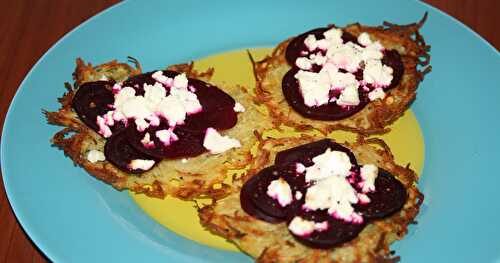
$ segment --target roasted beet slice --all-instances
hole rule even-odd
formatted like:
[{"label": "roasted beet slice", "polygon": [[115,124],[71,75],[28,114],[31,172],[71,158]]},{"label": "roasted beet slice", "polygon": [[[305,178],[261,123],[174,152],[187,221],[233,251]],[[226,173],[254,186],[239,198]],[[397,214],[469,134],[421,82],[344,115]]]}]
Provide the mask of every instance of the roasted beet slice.
[{"label": "roasted beet slice", "polygon": [[[203,108],[203,111],[195,114],[189,115],[186,119],[183,129],[196,132],[205,131],[209,126],[218,130],[223,130],[231,128],[236,125],[237,119],[237,115],[233,109],[235,102],[232,97],[217,87],[200,80],[188,78],[188,85],[192,88],[194,88],[199,101]],[[144,84],[152,85],[157,81],[151,76],[156,72],[149,72],[143,74],[137,75],[130,78],[124,82],[123,86],[133,87],[136,91],[136,95],[144,95]],[[163,71],[163,75],[172,78],[182,73],[167,70]],[[167,88],[167,96],[169,93],[169,88]]]},{"label": "roasted beet slice", "polygon": [[72,102],[72,106],[82,121],[93,130],[98,131],[99,128],[96,122],[98,116],[102,115],[112,109],[108,106],[113,104],[114,100],[114,95],[111,90],[113,82],[105,81],[97,81],[95,82],[88,82],[81,85],[74,96]]},{"label": "roasted beet slice", "polygon": [[359,94],[360,103],[355,106],[339,106],[334,101],[324,105],[311,107],[305,105],[303,97],[299,87],[299,81],[293,76],[298,72],[298,68],[293,68],[287,72],[283,78],[282,83],[282,88],[283,94],[289,105],[297,112],[303,116],[308,118],[322,120],[340,120],[351,116],[360,111],[369,101],[367,93],[361,92]]},{"label": "roasted beet slice", "polygon": [[206,130],[206,128],[211,127],[219,130],[223,130],[231,128],[236,125],[237,119],[237,114],[234,110],[235,100],[229,95],[217,87],[196,79],[189,79],[189,84],[193,87],[203,109],[201,112],[188,116],[184,125],[183,128],[187,130],[202,131]]},{"label": "roasted beet slice", "polygon": [[365,222],[360,224],[352,223],[348,223],[342,220],[336,219],[328,214],[326,210],[308,211],[303,210],[295,215],[307,220],[319,223],[326,221],[328,222],[328,229],[321,231],[315,231],[308,235],[304,236],[295,235],[291,230],[290,232],[298,241],[308,246],[315,248],[327,249],[349,241],[353,239],[362,231],[366,224]]},{"label": "roasted beet slice", "polygon": [[384,56],[382,59],[382,63],[387,66],[391,67],[393,70],[393,78],[389,87],[390,88],[397,86],[400,82],[404,73],[404,65],[401,57],[399,53],[395,50],[385,50],[384,52]]},{"label": "roasted beet slice", "polygon": [[350,160],[354,167],[358,165],[355,157],[353,153],[347,148],[329,139],[324,139],[317,141],[302,145],[279,152],[275,158],[275,165],[279,165],[294,164],[299,162],[306,166],[313,165],[312,158],[325,152],[328,148],[334,151],[340,151],[344,152],[349,156]]},{"label": "roasted beet slice", "polygon": [[264,169],[247,181],[243,187],[246,191],[250,193],[247,197],[256,209],[268,216],[282,220],[286,219],[289,214],[291,209],[295,207],[294,203],[297,203],[294,199],[291,204],[284,207],[281,206],[277,200],[267,195],[267,190],[272,181],[282,178],[289,184],[292,191],[292,199],[296,191],[305,192],[305,185],[304,176],[297,176],[294,167],[290,166],[289,167],[281,166],[271,166]]},{"label": "roasted beet slice", "polygon": [[[168,130],[169,128],[167,124],[163,123],[156,127],[151,126],[143,132],[139,132],[136,128],[136,126],[133,122],[127,130],[127,136],[130,143],[136,150],[145,154],[159,158],[171,158],[194,157],[206,151],[206,150],[203,146],[205,131],[193,131],[185,130],[179,127],[175,128],[173,131],[178,137],[178,141],[173,141],[170,145],[166,146],[160,141],[156,135],[156,132],[160,130]],[[146,132],[150,134],[150,139],[154,142],[154,146],[150,147],[145,146],[141,141],[145,136]]]},{"label": "roasted beet slice", "polygon": [[267,214],[262,211],[257,207],[252,199],[256,185],[260,179],[257,174],[246,181],[242,188],[240,192],[240,201],[242,209],[248,214],[258,219],[271,223],[280,223],[284,221],[284,218],[273,217],[273,216]]},{"label": "roasted beet slice", "polygon": [[146,170],[140,169],[132,169],[129,165],[132,160],[151,160],[155,161],[155,165],[159,160],[159,159],[146,155],[136,150],[132,147],[128,141],[125,131],[115,133],[107,140],[105,145],[104,152],[107,162],[108,161],[122,170],[132,173],[141,173],[146,172]]},{"label": "roasted beet slice", "polygon": [[387,171],[379,168],[379,172],[375,182],[375,192],[369,192],[367,195],[371,201],[367,204],[358,204],[354,206],[356,210],[362,214],[365,219],[377,219],[387,217],[400,210],[406,202],[408,197],[406,189],[402,183]]},{"label": "roasted beet slice", "polygon": [[[316,51],[310,51],[304,43],[304,41],[308,35],[313,34],[317,40],[324,39],[323,33],[332,27],[326,27],[324,28],[319,28],[311,30],[300,35],[291,40],[286,50],[285,57],[287,61],[290,66],[295,67],[295,62],[297,58],[301,56],[308,55]],[[357,43],[357,38],[351,34],[344,31],[342,35],[342,39],[344,43],[348,42],[352,42]]]}]

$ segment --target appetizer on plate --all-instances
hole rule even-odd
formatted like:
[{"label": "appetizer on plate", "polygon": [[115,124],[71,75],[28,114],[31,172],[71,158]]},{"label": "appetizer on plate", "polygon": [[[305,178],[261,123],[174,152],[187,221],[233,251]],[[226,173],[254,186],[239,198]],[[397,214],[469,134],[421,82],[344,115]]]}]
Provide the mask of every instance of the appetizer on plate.
[{"label": "appetizer on plate", "polygon": [[66,127],[53,136],[52,143],[62,149],[74,162],[87,170],[90,174],[120,190],[125,189],[155,197],[162,198],[168,195],[184,199],[207,197],[217,199],[227,194],[229,186],[223,182],[229,169],[242,168],[250,162],[250,149],[256,141],[253,133],[268,126],[253,104],[250,95],[243,86],[216,86],[208,83],[213,73],[213,69],[203,72],[193,71],[193,64],[174,65],[165,70],[143,73],[138,62],[134,59],[135,67],[114,61],[93,67],[78,59],[74,75],[75,86],[66,85],[68,90],[60,100],[61,108],[55,112],[45,112],[48,123]]},{"label": "appetizer on plate", "polygon": [[[430,71],[428,52],[431,48],[425,42],[419,31],[426,19],[427,13],[420,22],[402,26],[389,23],[375,27],[361,25],[357,23],[341,28],[331,25],[327,27],[314,29],[284,41],[276,46],[272,55],[254,63],[254,72],[257,82],[255,89],[257,102],[266,105],[275,127],[286,125],[301,130],[314,128],[324,133],[339,129],[352,131],[363,134],[383,133],[389,131],[386,127],[400,117],[416,97],[416,90],[425,73]],[[418,66],[425,67],[421,71]]]},{"label": "appetizer on plate", "polygon": [[417,175],[407,167],[397,166],[387,145],[379,139],[365,139],[361,137],[354,143],[339,144],[329,139],[320,139],[304,135],[300,138],[262,139],[258,145],[260,154],[253,162],[249,173],[235,181],[233,193],[227,197],[202,208],[199,211],[202,224],[212,232],[228,239],[259,262],[376,262],[393,257],[389,248],[390,243],[402,238],[407,232],[407,226],[414,221],[424,197],[416,187]]}]

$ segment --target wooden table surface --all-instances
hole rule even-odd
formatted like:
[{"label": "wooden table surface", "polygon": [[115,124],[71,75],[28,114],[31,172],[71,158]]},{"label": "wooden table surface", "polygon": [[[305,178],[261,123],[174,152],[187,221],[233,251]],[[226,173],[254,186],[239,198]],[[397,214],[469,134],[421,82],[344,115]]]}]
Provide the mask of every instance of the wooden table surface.
[{"label": "wooden table surface", "polygon": [[[0,90],[0,128],[2,127],[9,104],[23,78],[34,64],[44,53],[51,46],[66,33],[82,22],[119,1],[115,0],[93,0],[77,1],[55,0],[18,0],[16,1],[2,1],[3,11],[0,20],[0,34],[2,38],[0,45],[0,77],[3,81]],[[500,25],[500,1],[496,0],[425,0],[429,3],[455,17],[476,31],[500,50],[500,34],[495,32]],[[0,262],[47,262],[48,260],[36,247],[30,240],[17,222],[6,197],[3,183],[0,179]]]}]

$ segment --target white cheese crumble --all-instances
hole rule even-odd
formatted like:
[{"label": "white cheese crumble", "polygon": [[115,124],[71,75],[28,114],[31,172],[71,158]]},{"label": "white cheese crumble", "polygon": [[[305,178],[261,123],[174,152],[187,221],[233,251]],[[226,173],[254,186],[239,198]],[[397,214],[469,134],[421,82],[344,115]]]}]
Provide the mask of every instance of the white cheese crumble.
[{"label": "white cheese crumble", "polygon": [[301,163],[296,163],[296,172],[300,174],[305,172],[306,171],[306,167]]},{"label": "white cheese crumble", "polygon": [[[309,57],[303,56],[297,58],[295,63],[300,69],[294,77],[298,80],[299,88],[304,100],[304,104],[310,107],[319,106],[334,102],[341,106],[354,106],[359,105],[360,101],[359,96],[359,88],[366,88],[366,84],[371,84],[376,88],[383,88],[389,86],[392,80],[393,69],[381,63],[383,56],[383,46],[377,41],[372,41],[366,32],[362,32],[358,37],[359,45],[352,42],[343,43],[342,36],[342,30],[335,28],[331,28],[323,33],[325,39],[317,40],[315,36],[311,34],[305,38],[304,43],[310,51],[314,51],[318,49],[326,50],[326,56],[324,56],[318,51],[309,55]],[[369,94],[370,100],[375,100],[384,96],[382,89]],[[363,79],[358,81],[352,73],[356,72],[361,66],[364,66]],[[330,90],[335,89],[342,91],[338,97],[334,96],[330,98]],[[322,66],[320,72],[310,72],[314,64]],[[348,71],[342,73],[340,70]]]},{"label": "white cheese crumble", "polygon": [[318,232],[324,231],[328,229],[328,222],[326,221],[321,222],[317,223],[313,221],[307,220],[304,219],[299,216],[295,216],[290,223],[288,227],[290,231],[296,235],[301,236],[305,236],[309,235],[313,232],[316,231],[320,231]]},{"label": "white cheese crumble", "polygon": [[204,140],[203,145],[211,154],[218,154],[226,151],[232,148],[237,148],[241,147],[241,146],[240,142],[236,139],[225,136],[220,135],[216,130],[212,128],[208,128],[206,131]]},{"label": "white cheese crumble", "polygon": [[355,106],[359,104],[360,102],[358,90],[357,86],[352,85],[347,87],[341,92],[341,94],[338,99],[337,102],[338,105],[347,106]]},{"label": "white cheese crumble", "polygon": [[350,170],[352,166],[348,155],[344,152],[327,149],[324,153],[314,157],[312,160],[314,164],[306,169],[306,173],[305,178],[307,183],[312,181],[313,185],[307,189],[305,196],[305,202],[303,206],[305,209],[318,210],[327,209],[329,214],[339,219],[349,222],[361,223],[363,219],[360,215],[355,212],[352,205],[359,202],[356,190],[350,184],[347,177],[351,174]]},{"label": "white cheese crumble", "polygon": [[135,159],[134,159],[128,165],[131,170],[138,170],[136,169],[149,170],[155,163],[155,161],[153,160]]},{"label": "white cheese crumble", "polygon": [[323,105],[328,103],[329,98],[330,86],[330,82],[328,74],[325,72],[321,72],[317,73],[306,71],[300,70],[295,74],[295,78],[299,81],[300,90],[304,99],[305,104],[310,107]]},{"label": "white cheese crumble", "polygon": [[308,70],[312,68],[312,63],[308,58],[302,57],[298,57],[295,63],[297,67],[304,70]]},{"label": "white cheese crumble", "polygon": [[104,153],[98,150],[91,150],[87,152],[87,156],[86,157],[89,162],[94,163],[101,161],[105,161],[106,159]]},{"label": "white cheese crumble", "polygon": [[156,131],[155,135],[165,146],[169,146],[172,142],[176,141],[179,139],[177,135],[174,133],[172,128],[168,129],[165,129]]},{"label": "white cheese crumble", "polygon": [[[99,127],[99,131],[105,138],[110,137],[112,133],[109,127],[114,125],[114,121],[122,121],[126,122],[129,119],[133,119],[139,131],[143,131],[151,125],[156,126],[160,124],[160,117],[167,119],[170,127],[184,123],[187,115],[194,114],[201,111],[202,107],[195,93],[188,90],[188,79],[184,73],[177,75],[173,80],[163,75],[162,71],[158,71],[152,74],[153,78],[158,81],[154,85],[144,84],[144,90],[145,92],[143,96],[136,96],[136,91],[131,87],[122,87],[118,84],[114,84],[115,100],[113,106],[114,110],[108,112],[104,115],[97,118],[97,123]],[[162,83],[170,89],[170,93],[167,97],[167,90]]]},{"label": "white cheese crumble", "polygon": [[368,98],[372,101],[379,99],[384,99],[385,97],[385,93],[382,88],[375,88],[375,89],[369,92],[368,94]]},{"label": "white cheese crumble", "polygon": [[365,68],[363,74],[363,80],[367,83],[375,85],[377,87],[387,86],[391,83],[393,76],[392,77],[393,69],[390,67],[382,64],[381,60],[372,59],[365,62]]},{"label": "white cheese crumble", "polygon": [[360,173],[361,177],[363,180],[360,184],[362,188],[362,192],[364,193],[371,192],[375,191],[375,181],[378,175],[378,167],[372,164],[366,164],[361,167]]},{"label": "white cheese crumble", "polygon": [[302,192],[298,191],[295,193],[295,199],[298,200],[302,199],[303,195]]},{"label": "white cheese crumble", "polygon": [[241,104],[237,102],[236,102],[234,107],[233,108],[234,111],[237,112],[241,112],[239,113],[245,112],[245,107]]},{"label": "white cheese crumble", "polygon": [[314,157],[312,160],[314,165],[306,168],[306,174],[305,176],[306,182],[316,181],[327,178],[333,176],[338,176],[345,177],[350,175],[350,170],[352,166],[349,157],[345,152],[337,151],[332,151],[328,148],[324,153]]},{"label": "white cheese crumble", "polygon": [[298,216],[295,216],[289,224],[288,229],[294,234],[300,236],[306,236],[311,234],[314,230],[315,223],[312,221],[306,220]]},{"label": "white cheese crumble", "polygon": [[151,141],[151,137],[149,133],[146,133],[141,141],[142,144],[146,147],[153,147],[155,142]]},{"label": "white cheese crumble", "polygon": [[274,199],[278,200],[278,203],[283,207],[287,206],[288,205],[293,201],[291,189],[289,185],[284,179],[280,177],[281,178],[271,181],[267,189],[267,195]]}]

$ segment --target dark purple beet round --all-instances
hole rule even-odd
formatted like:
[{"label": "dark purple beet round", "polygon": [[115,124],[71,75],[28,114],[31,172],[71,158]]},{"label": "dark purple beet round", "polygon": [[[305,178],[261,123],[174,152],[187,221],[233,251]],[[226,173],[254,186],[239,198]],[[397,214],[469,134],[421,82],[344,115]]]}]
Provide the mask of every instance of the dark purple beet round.
[{"label": "dark purple beet round", "polygon": [[334,102],[319,106],[310,107],[304,104],[304,100],[300,90],[298,80],[293,76],[298,72],[298,68],[293,68],[287,72],[283,78],[282,83],[282,92],[289,105],[297,112],[303,116],[308,118],[322,120],[340,120],[351,116],[360,111],[369,101],[367,93],[361,92],[359,94],[360,103],[355,106],[341,107]]},{"label": "dark purple beet round", "polygon": [[349,241],[353,239],[362,231],[366,224],[365,222],[360,224],[348,223],[342,220],[336,219],[329,215],[326,210],[310,211],[307,212],[303,210],[296,214],[304,219],[320,223],[324,221],[328,221],[328,229],[324,231],[315,231],[309,235],[305,236],[299,236],[290,231],[291,234],[300,242],[308,246],[315,248],[327,249]]},{"label": "dark purple beet round", "polygon": [[370,192],[366,195],[372,200],[367,204],[358,204],[354,205],[356,211],[361,213],[365,219],[377,219],[387,217],[400,210],[406,202],[408,197],[406,189],[402,183],[387,171],[379,168],[379,172],[375,182],[375,192]]},{"label": "dark purple beet round", "polygon": [[[203,108],[202,112],[187,116],[183,129],[197,132],[204,131],[209,127],[219,130],[223,130],[231,128],[235,126],[237,121],[237,115],[233,109],[235,102],[232,97],[220,89],[203,81],[196,79],[188,78],[188,85],[196,89],[195,93]],[[133,87],[136,91],[136,95],[143,95],[144,93],[143,85],[146,84],[152,85],[157,81],[151,77],[154,72],[146,73],[134,76],[126,80],[123,84],[124,88],[126,86]],[[165,70],[162,75],[173,78],[181,73]],[[166,87],[168,96],[170,89]]]},{"label": "dark purple beet round", "polygon": [[248,214],[254,217],[267,222],[272,223],[280,223],[284,221],[284,217],[276,217],[269,215],[261,210],[259,208],[252,199],[252,197],[257,186],[256,186],[261,179],[259,175],[262,173],[260,173],[253,176],[245,182],[240,192],[240,201],[242,209]]},{"label": "dark purple beet round", "polygon": [[[291,107],[297,112],[303,116],[308,118],[322,120],[339,120],[347,118],[355,114],[365,107],[369,100],[366,92],[360,90],[360,104],[356,106],[344,107],[338,106],[335,102],[316,107],[310,107],[304,104],[304,100],[299,88],[299,83],[294,76],[299,70],[295,64],[296,59],[300,56],[308,55],[317,51],[309,51],[304,42],[307,36],[311,34],[315,35],[316,39],[324,39],[323,33],[330,28],[317,28],[302,34],[294,38],[288,45],[285,56],[288,63],[292,67],[283,78],[282,83],[282,90],[285,98]],[[393,68],[393,80],[388,88],[393,88],[399,84],[404,73],[404,66],[400,54],[395,50],[385,50],[382,62],[383,64]],[[342,36],[343,42],[352,42],[358,44],[356,37],[348,32],[343,32]],[[357,80],[361,80],[363,76],[363,70],[358,70],[355,74]],[[317,73],[320,69],[316,67],[312,70]],[[334,92],[329,95],[339,95]]]},{"label": "dark purple beet round", "polygon": [[187,118],[183,128],[187,130],[203,131],[210,127],[214,128],[218,130],[223,130],[231,128],[235,126],[237,121],[237,115],[234,110],[235,100],[229,95],[217,87],[199,80],[189,79],[189,83],[196,89],[195,93],[203,108],[202,112],[191,115]]},{"label": "dark purple beet round", "polygon": [[[130,143],[136,150],[145,154],[159,158],[167,158],[171,159],[176,158],[193,157],[204,153],[206,150],[203,145],[205,131],[192,131],[183,129],[180,127],[174,128],[174,133],[178,136],[179,140],[172,142],[170,145],[166,146],[155,136],[157,131],[169,128],[167,124],[163,123],[156,127],[151,126],[143,132],[139,132],[136,128],[135,122],[134,124],[133,122],[127,130],[127,136]],[[150,132],[150,138],[154,143],[154,147],[149,148],[144,146],[141,141],[146,133],[146,132]]]},{"label": "dark purple beet round", "polygon": [[283,178],[290,186],[292,190],[292,197],[297,190],[305,192],[305,185],[304,176],[296,176],[294,166],[284,167],[286,166],[270,166],[262,170],[245,183],[245,190],[251,193],[248,197],[255,207],[263,213],[274,218],[286,219],[290,212],[295,206],[296,201],[292,201],[292,203],[284,207],[281,206],[277,200],[267,195],[267,189],[271,182],[280,178]]},{"label": "dark purple beet round", "polygon": [[115,133],[107,140],[105,145],[104,152],[106,160],[110,162],[121,170],[136,174],[146,172],[145,170],[139,169],[131,169],[128,164],[133,160],[138,159],[159,161],[159,160],[153,157],[144,154],[136,150],[132,147],[128,141],[125,131]]},{"label": "dark purple beet round", "polygon": [[325,152],[329,148],[333,151],[340,151],[344,152],[349,156],[350,160],[354,167],[358,166],[357,165],[357,161],[353,153],[347,148],[329,139],[325,139],[298,146],[282,151],[278,152],[275,158],[275,165],[281,165],[294,164],[299,162],[306,166],[310,166],[313,165],[312,158]]},{"label": "dark purple beet round", "polygon": [[108,106],[114,103],[114,95],[111,90],[113,82],[105,81],[97,81],[95,82],[88,82],[81,85],[74,96],[72,102],[72,106],[82,121],[89,127],[96,131],[100,130],[97,124],[97,116],[103,115],[110,110],[113,110]]},{"label": "dark purple beet round", "polygon": [[395,50],[385,50],[384,52],[384,56],[382,59],[382,63],[387,66],[391,67],[393,70],[393,78],[389,87],[387,88],[392,88],[398,85],[400,82],[404,73],[404,65],[401,58],[400,54]]}]

